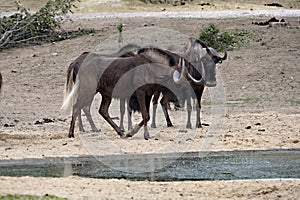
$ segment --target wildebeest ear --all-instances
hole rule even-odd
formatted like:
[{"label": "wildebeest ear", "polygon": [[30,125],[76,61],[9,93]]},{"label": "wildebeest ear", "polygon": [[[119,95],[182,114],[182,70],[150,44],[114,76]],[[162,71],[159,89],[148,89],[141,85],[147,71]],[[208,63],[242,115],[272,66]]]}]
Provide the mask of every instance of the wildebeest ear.
[{"label": "wildebeest ear", "polygon": [[194,39],[191,37],[188,39],[188,43],[183,47],[183,52],[185,52],[185,53],[191,49],[192,48]]}]

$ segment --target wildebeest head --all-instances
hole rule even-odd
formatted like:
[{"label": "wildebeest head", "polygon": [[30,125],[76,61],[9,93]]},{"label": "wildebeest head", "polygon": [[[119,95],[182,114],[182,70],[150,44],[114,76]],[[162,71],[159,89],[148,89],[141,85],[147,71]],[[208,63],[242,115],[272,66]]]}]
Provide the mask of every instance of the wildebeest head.
[{"label": "wildebeest head", "polygon": [[226,46],[224,46],[224,56],[222,56],[214,49],[210,47],[209,47],[203,42],[199,40],[194,40],[194,41],[190,49],[186,52],[185,56],[195,67],[199,74],[195,73],[191,74],[193,76],[189,78],[196,84],[204,84],[209,87],[213,87],[217,85],[216,78],[216,64],[218,63],[222,63],[222,60],[226,60],[227,58],[227,53]]}]

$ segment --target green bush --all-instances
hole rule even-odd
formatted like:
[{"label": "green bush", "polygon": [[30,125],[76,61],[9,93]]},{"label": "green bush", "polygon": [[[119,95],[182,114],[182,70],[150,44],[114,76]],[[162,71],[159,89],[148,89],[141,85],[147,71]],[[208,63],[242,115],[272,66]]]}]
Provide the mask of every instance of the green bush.
[{"label": "green bush", "polygon": [[224,31],[220,31],[220,29],[214,24],[210,24],[210,25],[202,30],[199,35],[199,39],[205,42],[208,46],[212,47],[218,51],[221,51],[223,48],[223,44],[226,44],[227,49],[230,50],[238,49],[242,46],[247,44],[251,35],[250,31],[235,29],[236,30]]},{"label": "green bush", "polygon": [[75,7],[74,3],[80,0],[49,0],[44,7],[43,7],[35,13],[32,14],[24,7],[17,1],[16,2],[19,12],[11,16],[7,17],[0,18],[0,49],[3,49],[11,47],[22,44],[41,44],[46,42],[50,42],[57,41],[70,38],[75,36],[87,34],[95,31],[91,29],[74,31],[69,32],[61,30],[61,25],[66,15],[71,12],[71,8]]}]

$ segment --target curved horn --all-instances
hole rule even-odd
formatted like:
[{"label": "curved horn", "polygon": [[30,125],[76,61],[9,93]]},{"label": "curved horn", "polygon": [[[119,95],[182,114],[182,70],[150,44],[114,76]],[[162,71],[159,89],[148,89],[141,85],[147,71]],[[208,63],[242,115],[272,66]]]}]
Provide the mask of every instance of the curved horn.
[{"label": "curved horn", "polygon": [[202,41],[198,39],[196,40],[195,41],[193,47],[195,44],[195,43],[199,44],[204,48],[205,48],[208,54],[212,57],[214,55],[213,52],[211,52],[210,48]]},{"label": "curved horn", "polygon": [[182,79],[184,76],[185,67],[185,63],[184,59],[180,58],[179,63],[182,68],[181,73],[181,75],[178,70],[175,70],[173,74],[173,78],[174,82],[179,84],[180,82],[181,84]]},{"label": "curved horn", "polygon": [[213,55],[217,57],[218,57],[218,59],[222,60],[226,60],[227,58],[227,51],[226,44],[223,44],[224,52],[224,56],[222,56],[217,52],[216,51],[216,50],[210,47],[209,48]]},{"label": "curved horn", "polygon": [[[188,73],[188,76],[189,78],[194,84],[199,85],[204,84],[204,81],[203,74],[200,80],[195,79],[192,75]],[[202,72],[200,72],[204,74],[205,73],[204,70],[204,66],[202,60],[201,62]]]},{"label": "curved horn", "polygon": [[200,85],[204,83],[204,81],[203,77],[199,80],[195,79],[193,76],[188,73],[189,80],[190,78],[192,82],[197,85]]},{"label": "curved horn", "polygon": [[224,56],[220,58],[223,60],[226,60],[227,58],[227,51],[226,44],[223,45],[224,49]]}]

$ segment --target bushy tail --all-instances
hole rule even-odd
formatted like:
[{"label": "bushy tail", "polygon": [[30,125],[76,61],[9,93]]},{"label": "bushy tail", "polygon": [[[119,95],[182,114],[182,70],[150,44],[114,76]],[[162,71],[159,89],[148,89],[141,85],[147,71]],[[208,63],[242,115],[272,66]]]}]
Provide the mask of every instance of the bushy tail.
[{"label": "bushy tail", "polygon": [[78,85],[77,82],[73,87],[74,82],[73,81],[73,72],[74,68],[70,65],[67,72],[67,79],[65,87],[64,95],[64,99],[63,104],[61,108],[61,109],[63,112],[64,113],[69,113],[72,107],[73,99],[74,99],[74,95],[77,94],[78,88],[79,83]]},{"label": "bushy tail", "polygon": [[71,63],[68,68],[67,73],[67,78],[65,86],[64,97],[65,100],[66,98],[70,93],[72,89],[74,82],[75,78],[76,80],[76,74],[74,78],[73,76],[74,74],[74,70],[73,63]]},{"label": "bushy tail", "polygon": [[77,95],[79,86],[79,81],[76,81],[76,82],[71,91],[64,99],[63,103],[61,107],[62,112],[67,114],[68,112],[69,114],[73,105],[73,102]]}]

